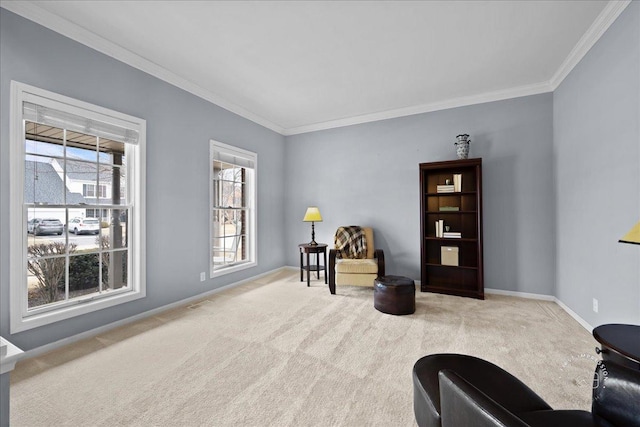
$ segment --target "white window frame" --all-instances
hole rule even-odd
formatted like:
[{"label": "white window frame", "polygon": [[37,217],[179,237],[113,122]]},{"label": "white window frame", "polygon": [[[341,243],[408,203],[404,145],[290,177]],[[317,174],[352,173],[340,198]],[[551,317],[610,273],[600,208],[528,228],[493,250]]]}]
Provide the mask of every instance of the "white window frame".
[{"label": "white window frame", "polygon": [[[257,266],[257,195],[258,157],[256,153],[236,147],[214,140],[210,140],[209,177],[209,246],[210,278],[218,277]],[[247,218],[246,222],[247,230],[246,246],[247,261],[218,268],[215,268],[213,259],[214,255],[213,249],[214,229],[213,225],[214,215],[214,180],[213,163],[216,158],[215,152],[222,153],[226,155],[246,159],[253,163],[254,167],[245,169],[250,170],[252,176],[245,184],[245,189],[247,196]]]},{"label": "white window frame", "polygon": [[[145,250],[146,232],[145,228],[146,124],[145,120],[71,98],[12,80],[11,86],[10,131],[10,311],[10,330],[12,334],[71,318],[146,297],[146,279]],[[129,247],[128,285],[126,289],[103,295],[90,295],[86,298],[78,298],[45,310],[28,310],[27,273],[27,239],[25,230],[26,212],[24,205],[24,197],[25,133],[23,115],[23,101],[33,102],[41,105],[89,119],[114,124],[138,133],[137,146],[130,145],[127,164],[127,193],[133,197],[131,201]]]}]

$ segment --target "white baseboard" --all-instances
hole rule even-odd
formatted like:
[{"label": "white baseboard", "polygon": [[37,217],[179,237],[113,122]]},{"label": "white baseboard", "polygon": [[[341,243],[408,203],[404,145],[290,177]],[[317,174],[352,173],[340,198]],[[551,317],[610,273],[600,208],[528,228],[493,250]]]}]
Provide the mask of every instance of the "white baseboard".
[{"label": "white baseboard", "polygon": [[175,302],[123,319],[50,343],[24,352],[20,358],[21,360],[37,356],[83,339],[90,338],[118,327],[153,316],[165,311],[182,306],[220,292],[258,279],[287,269],[287,267],[280,267],[273,270],[236,282]]},{"label": "white baseboard", "polygon": [[558,305],[590,333],[592,333],[593,327],[565,304],[555,296],[540,294],[529,293],[486,288],[485,293],[491,294],[512,296],[530,299],[542,300],[555,302]]},{"label": "white baseboard", "polygon": [[554,298],[554,301],[562,308],[573,318],[591,334],[594,328],[587,322],[583,319],[560,300],[558,298]]},{"label": "white baseboard", "polygon": [[550,301],[555,301],[555,297],[550,295],[530,293],[515,291],[501,290],[499,289],[485,288],[484,292],[488,294],[502,295],[518,297],[530,299]]}]

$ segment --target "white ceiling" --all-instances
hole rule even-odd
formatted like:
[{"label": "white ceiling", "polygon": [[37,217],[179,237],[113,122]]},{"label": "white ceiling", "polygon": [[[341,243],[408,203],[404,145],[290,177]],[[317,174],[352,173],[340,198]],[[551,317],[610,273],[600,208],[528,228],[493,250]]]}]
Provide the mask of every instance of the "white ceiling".
[{"label": "white ceiling", "polygon": [[543,92],[552,91],[620,13],[629,2],[573,1],[314,1],[304,2],[282,1],[32,1],[26,2],[2,1],[2,6],[150,73],[285,135]]}]

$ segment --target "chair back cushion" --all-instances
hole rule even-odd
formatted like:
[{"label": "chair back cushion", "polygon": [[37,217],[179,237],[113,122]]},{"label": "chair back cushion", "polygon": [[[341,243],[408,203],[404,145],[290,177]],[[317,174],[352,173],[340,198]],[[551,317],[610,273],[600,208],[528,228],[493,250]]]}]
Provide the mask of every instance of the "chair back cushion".
[{"label": "chair back cushion", "polygon": [[375,247],[373,239],[373,231],[371,227],[349,226],[342,226],[337,229],[334,238],[334,246],[336,253],[338,259],[374,259]]},{"label": "chair back cushion", "polygon": [[365,235],[365,237],[367,244],[367,251],[366,258],[369,259],[374,259],[375,251],[375,247],[373,233],[373,229],[370,227],[362,227]]}]

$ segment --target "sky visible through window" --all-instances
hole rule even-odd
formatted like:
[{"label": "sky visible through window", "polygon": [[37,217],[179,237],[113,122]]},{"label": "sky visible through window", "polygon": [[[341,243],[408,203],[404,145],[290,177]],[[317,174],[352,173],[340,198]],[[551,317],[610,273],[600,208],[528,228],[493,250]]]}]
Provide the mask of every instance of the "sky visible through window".
[{"label": "sky visible through window", "polygon": [[[36,153],[41,156],[54,157],[64,157],[64,146],[56,144],[41,142],[26,139],[25,144],[26,153]],[[66,146],[67,158],[70,159],[82,160],[96,162],[96,151]],[[107,153],[99,152],[99,161],[102,163],[111,163],[111,156]],[[44,161],[40,157],[27,154],[26,160],[33,161]]]}]

